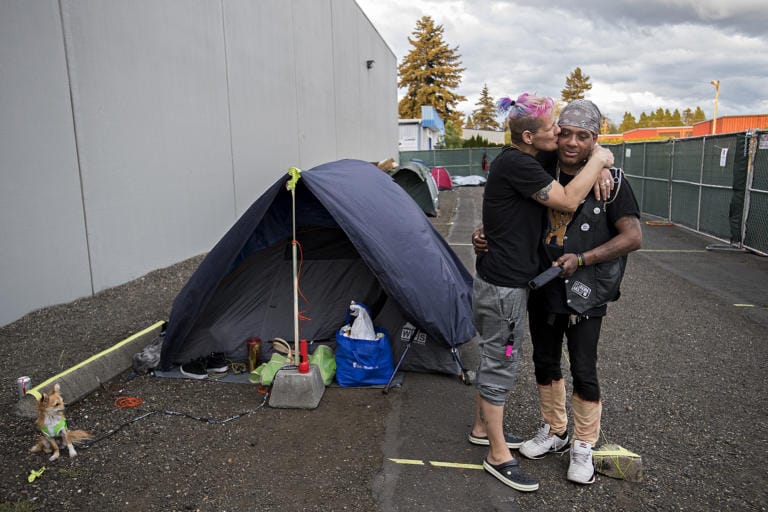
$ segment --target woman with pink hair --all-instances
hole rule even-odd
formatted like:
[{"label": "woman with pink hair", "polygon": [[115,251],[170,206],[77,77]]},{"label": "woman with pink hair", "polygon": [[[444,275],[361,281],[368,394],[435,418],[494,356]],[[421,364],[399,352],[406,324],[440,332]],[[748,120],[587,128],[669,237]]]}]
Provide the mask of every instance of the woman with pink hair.
[{"label": "woman with pink hair", "polygon": [[487,251],[477,256],[473,295],[474,322],[479,334],[480,361],[475,382],[477,392],[474,424],[468,436],[470,443],[489,446],[489,452],[483,462],[484,469],[505,484],[519,491],[536,491],[539,487],[538,481],[524,473],[509,448],[518,448],[524,440],[503,431],[504,406],[518,369],[524,334],[529,281],[539,272],[540,266],[538,249],[543,230],[545,206],[564,211],[574,211],[592,188],[603,168],[613,166],[613,154],[606,149],[596,146],[581,172],[565,187],[561,186],[543,166],[554,167],[559,128],[556,123],[553,98],[524,93],[516,99],[502,98],[497,105],[500,111],[506,114],[512,142],[491,163],[484,193],[482,212]]}]

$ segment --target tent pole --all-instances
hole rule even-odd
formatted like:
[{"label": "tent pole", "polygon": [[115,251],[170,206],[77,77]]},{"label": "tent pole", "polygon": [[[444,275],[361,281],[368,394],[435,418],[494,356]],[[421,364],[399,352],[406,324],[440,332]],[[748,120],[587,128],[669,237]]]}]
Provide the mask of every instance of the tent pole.
[{"label": "tent pole", "polygon": [[293,278],[293,307],[294,329],[294,364],[298,365],[299,343],[299,332],[298,301],[298,280],[297,257],[297,250],[295,208],[295,195],[292,194],[293,203],[292,207],[293,227],[292,254]]},{"label": "tent pole", "polygon": [[295,196],[295,188],[300,176],[300,171],[297,167],[292,167],[288,170],[291,178],[287,183],[287,188],[291,191],[292,203],[292,257],[293,279],[293,307],[294,329],[294,340],[293,363],[299,365],[299,323],[298,300],[298,279],[297,256],[296,221]]},{"label": "tent pole", "polygon": [[397,364],[394,369],[391,375],[389,380],[383,389],[383,393],[387,395],[391,388],[396,375],[406,356],[408,352],[411,347],[413,342],[420,330],[414,326],[408,340],[405,348],[399,359]]}]

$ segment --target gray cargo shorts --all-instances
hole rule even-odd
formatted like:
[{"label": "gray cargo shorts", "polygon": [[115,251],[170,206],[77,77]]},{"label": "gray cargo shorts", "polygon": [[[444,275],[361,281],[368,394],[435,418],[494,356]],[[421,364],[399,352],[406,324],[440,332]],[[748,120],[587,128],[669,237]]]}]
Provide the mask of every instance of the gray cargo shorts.
[{"label": "gray cargo shorts", "polygon": [[[475,381],[475,385],[481,398],[494,405],[503,406],[509,392],[513,387],[520,363],[525,327],[526,310],[528,294],[528,288],[510,288],[493,285],[476,276],[473,283],[473,312],[474,322],[479,334],[480,361]],[[507,357],[507,344],[512,339],[512,353]]]}]

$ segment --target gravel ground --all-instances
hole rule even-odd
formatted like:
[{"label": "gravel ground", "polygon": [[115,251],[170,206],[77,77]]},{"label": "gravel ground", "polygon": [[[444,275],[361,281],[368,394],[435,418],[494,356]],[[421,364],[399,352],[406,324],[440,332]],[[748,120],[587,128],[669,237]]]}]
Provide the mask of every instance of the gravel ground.
[{"label": "gravel ground", "polygon": [[[202,258],[196,257],[95,296],[38,311],[0,329],[0,360],[5,378],[0,397],[5,420],[0,427],[0,455],[5,465],[0,477],[0,512],[40,510],[148,510],[371,511],[383,507],[376,481],[391,474],[382,461],[393,411],[399,410],[404,430],[413,430],[413,422],[432,423],[423,443],[430,454],[436,439],[459,460],[476,462],[483,454],[460,437],[471,420],[471,389],[459,386],[461,397],[445,396],[450,408],[468,412],[441,430],[412,396],[428,390],[412,385],[387,395],[371,390],[328,388],[318,411],[262,408],[263,399],[252,386],[138,376],[132,379],[127,371],[66,410],[71,428],[88,430],[105,437],[76,456],[49,463],[44,455],[28,453],[36,438],[31,420],[16,416],[15,377],[28,374],[36,384],[167,316],[173,299]],[[600,476],[594,486],[577,487],[564,480],[568,457],[523,462],[543,482],[540,492],[524,494],[509,490],[481,471],[454,473],[410,466],[402,467],[397,485],[420,485],[445,499],[435,510],[608,510],[615,511],[656,510],[768,510],[766,462],[768,388],[765,326],[735,312],[729,303],[658,267],[653,251],[632,256],[622,295],[604,324],[599,363],[604,397],[604,428],[608,439],[643,455],[645,481],[636,484]],[[510,430],[526,435],[533,432],[536,409],[532,364],[525,362],[504,423]],[[432,223],[447,237],[460,192],[441,192],[441,213]],[[397,507],[398,493],[388,495],[389,510],[433,510],[417,488],[410,506]],[[117,396],[141,397],[145,404],[133,409],[119,409],[113,403]],[[435,398],[458,388],[440,388],[440,380],[422,376],[412,381],[436,386]],[[29,484],[29,471],[46,466],[45,474]],[[415,442],[404,451],[416,452],[422,446]],[[477,202],[479,190],[469,192]]]},{"label": "gravel ground", "polygon": [[[16,376],[29,375],[35,385],[159,321],[167,319],[176,294],[201,262],[201,255],[84,299],[35,311],[0,329],[0,360],[6,376],[0,398],[6,420],[0,426],[0,457],[6,464],[0,476],[0,512],[30,510],[374,510],[376,506],[370,484],[381,463],[381,451],[369,449],[380,444],[392,396],[369,390],[328,388],[322,402],[329,414],[313,414],[309,411],[262,408],[263,398],[252,386],[141,376],[130,379],[130,369],[79,402],[67,406],[69,428],[89,430],[98,438],[118,429],[71,459],[63,452],[60,460],[50,463],[42,453],[28,453],[37,437],[31,420],[16,416]],[[432,221],[444,236],[455,208],[456,194],[446,193],[440,215]],[[118,409],[113,402],[119,396],[141,397],[145,403],[138,408]],[[336,435],[343,429],[343,444],[317,443],[317,435]],[[168,414],[163,411],[220,421],[245,413],[243,417],[221,424]],[[46,472],[31,484],[26,480],[30,471],[46,466]],[[304,487],[300,494],[286,484],[298,479]],[[275,473],[270,466],[279,457],[280,471]],[[344,429],[344,425],[366,425],[365,429]],[[323,475],[311,480],[308,475]]]}]

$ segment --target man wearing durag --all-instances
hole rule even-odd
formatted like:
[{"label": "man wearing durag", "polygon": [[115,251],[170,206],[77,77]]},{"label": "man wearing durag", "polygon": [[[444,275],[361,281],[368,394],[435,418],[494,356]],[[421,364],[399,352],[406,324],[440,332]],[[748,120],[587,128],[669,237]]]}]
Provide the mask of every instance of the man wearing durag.
[{"label": "man wearing durag", "polygon": [[[603,318],[607,311],[607,303],[617,299],[628,253],[641,247],[642,239],[638,206],[630,186],[620,169],[611,169],[615,186],[605,202],[589,195],[578,209],[571,213],[548,209],[541,254],[543,266],[559,265],[562,269],[560,276],[545,286],[532,292],[529,301],[529,324],[533,346],[533,358],[543,424],[535,436],[521,445],[520,453],[526,457],[536,459],[552,452],[566,451],[569,443],[567,432],[566,393],[561,365],[562,343],[566,338],[573,384],[571,407],[573,418],[573,436],[567,480],[586,485],[595,481],[591,449],[599,440],[602,408],[597,371],[597,346]],[[558,160],[555,179],[564,186],[581,172],[586,158],[596,143],[602,117],[596,106],[588,100],[576,100],[565,107],[559,117]]]},{"label": "man wearing durag", "polygon": [[589,154],[582,173],[565,187],[557,183],[537,158],[540,152],[556,151],[559,129],[555,120],[553,99],[525,93],[516,99],[502,98],[499,105],[508,114],[507,121],[512,142],[492,161],[483,197],[482,215],[489,249],[477,257],[475,278],[473,284],[473,319],[479,335],[477,344],[480,354],[476,380],[475,420],[468,436],[469,443],[490,447],[482,464],[486,471],[507,486],[522,492],[536,491],[539,487],[538,480],[525,473],[510,450],[519,447],[523,440],[504,431],[504,411],[509,393],[513,388],[523,345],[526,305],[528,297],[528,281],[538,273],[540,265],[538,246],[544,226],[544,212],[547,207],[574,212],[604,168],[613,165],[613,154],[606,149],[597,147]]},{"label": "man wearing durag", "polygon": [[595,138],[599,133],[602,116],[599,110],[595,104],[588,100],[582,99],[578,99],[569,103],[562,111],[557,124],[561,126],[565,125],[585,129],[592,133]]}]

